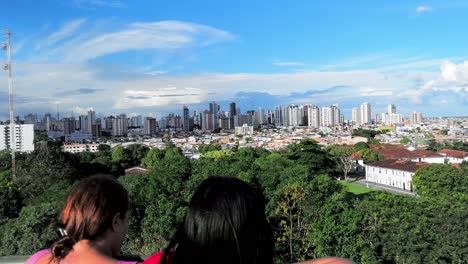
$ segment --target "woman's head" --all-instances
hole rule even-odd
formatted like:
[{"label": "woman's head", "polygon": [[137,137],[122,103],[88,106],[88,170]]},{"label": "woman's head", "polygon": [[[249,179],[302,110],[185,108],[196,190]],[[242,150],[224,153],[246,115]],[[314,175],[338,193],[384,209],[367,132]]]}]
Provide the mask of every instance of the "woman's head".
[{"label": "woman's head", "polygon": [[175,239],[166,252],[165,256],[172,247],[176,245],[176,251],[173,259],[173,263],[241,263],[245,264],[256,263],[272,263],[272,257],[273,245],[270,228],[265,216],[264,198],[246,183],[238,179],[230,177],[209,177],[199,186],[193,195],[182,227],[176,233]]},{"label": "woman's head", "polygon": [[126,236],[128,228],[128,218],[127,213],[129,205],[128,194],[126,190],[116,179],[111,176],[103,175],[96,175],[78,182],[72,189],[68,196],[65,204],[60,216],[60,224],[65,230],[67,235],[55,244],[52,249],[54,258],[62,258],[66,256],[76,242],[84,239],[94,241],[105,239],[109,248],[113,254],[117,254]]}]

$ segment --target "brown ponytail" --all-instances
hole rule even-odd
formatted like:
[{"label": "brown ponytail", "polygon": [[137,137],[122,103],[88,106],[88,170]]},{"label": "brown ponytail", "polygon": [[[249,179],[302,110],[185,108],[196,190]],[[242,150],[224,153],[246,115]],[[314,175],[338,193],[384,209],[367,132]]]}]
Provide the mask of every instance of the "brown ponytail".
[{"label": "brown ponytail", "polygon": [[62,259],[72,250],[75,243],[75,241],[67,235],[66,235],[53,244],[51,252],[53,258]]},{"label": "brown ponytail", "polygon": [[51,248],[53,258],[58,259],[63,259],[72,250],[74,245],[79,241],[85,239],[93,240],[99,238],[108,228],[112,226],[112,220],[118,213],[123,219],[127,213],[129,205],[127,190],[112,176],[104,175],[95,175],[78,182],[72,189],[69,194],[60,216],[60,223],[64,228],[62,236]]}]

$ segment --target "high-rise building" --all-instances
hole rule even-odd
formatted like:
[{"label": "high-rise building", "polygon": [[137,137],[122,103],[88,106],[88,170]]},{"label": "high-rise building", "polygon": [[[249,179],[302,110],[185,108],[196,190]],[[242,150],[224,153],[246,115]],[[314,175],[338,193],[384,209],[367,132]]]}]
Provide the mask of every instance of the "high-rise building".
[{"label": "high-rise building", "polygon": [[218,106],[216,102],[214,101],[212,101],[209,105],[209,111],[214,114],[217,115],[218,113]]},{"label": "high-rise building", "polygon": [[194,127],[198,129],[202,128],[202,121],[201,121],[202,119],[200,114],[195,110],[193,113],[193,121]]},{"label": "high-rise building", "polygon": [[275,120],[274,125],[278,127],[283,125],[283,110],[281,106],[276,106],[275,109]]},{"label": "high-rise building", "polygon": [[308,109],[307,117],[308,119],[307,124],[308,122],[308,127],[313,128],[319,128],[320,126],[320,111],[319,107],[315,106],[309,106]]},{"label": "high-rise building", "polygon": [[352,107],[352,122],[355,124],[361,124],[361,120],[360,109],[358,107],[354,107],[353,109]]},{"label": "high-rise building", "polygon": [[265,118],[265,114],[263,109],[260,107],[259,106],[258,115],[258,121],[259,125],[263,125],[266,124]]},{"label": "high-rise building", "polygon": [[330,107],[332,107],[333,115],[333,125],[336,126],[341,124],[344,119],[341,118],[341,112],[338,104],[334,104]]},{"label": "high-rise building", "polygon": [[393,117],[394,114],[396,114],[396,106],[393,104],[389,104],[387,108],[387,115],[385,117],[385,124],[389,125],[398,124],[393,122],[393,121],[398,119],[398,117]]},{"label": "high-rise building", "polygon": [[414,112],[410,114],[410,124],[421,124],[422,122],[422,113],[420,112]]},{"label": "high-rise building", "polygon": [[64,128],[63,131],[64,131],[64,135],[69,135],[75,132],[75,122],[74,118],[64,118],[63,120],[63,124]]},{"label": "high-rise building", "polygon": [[46,113],[44,117],[44,122],[43,122],[45,126],[47,132],[49,132],[52,126],[52,118],[50,113]]},{"label": "high-rise building", "polygon": [[190,130],[190,120],[189,109],[185,106],[183,106],[183,114],[182,123],[183,131],[185,132],[189,132]]},{"label": "high-rise building", "polygon": [[33,125],[37,124],[38,121],[37,114],[33,114],[31,113],[27,115],[24,118],[24,124],[35,124]]},{"label": "high-rise building", "polygon": [[81,115],[79,116],[80,130],[84,132],[88,132],[88,121],[87,123],[88,116],[86,115]]},{"label": "high-rise building", "polygon": [[146,117],[144,123],[144,134],[147,135],[152,136],[156,134],[156,119],[151,117]]},{"label": "high-rise building", "polygon": [[[88,110],[87,123],[87,132],[93,133],[92,132],[93,125],[97,124],[96,123],[96,118],[95,111],[91,110],[89,112]],[[94,133],[93,136],[95,136]]]},{"label": "high-rise building", "polygon": [[[15,129],[14,133],[15,145],[14,149],[19,152],[30,152],[34,151],[34,124],[15,124]],[[0,150],[11,150],[13,147],[13,141],[11,137],[10,125],[0,125]]]},{"label": "high-rise building", "polygon": [[286,107],[285,106],[284,113],[285,113],[283,121],[285,126],[298,126],[302,124],[303,114],[303,109],[296,105],[290,105]]},{"label": "high-rise building", "polygon": [[216,125],[215,124],[216,120],[215,119],[215,115],[213,112],[206,110],[203,112],[202,127],[203,129],[208,131],[212,131],[214,130]]},{"label": "high-rise building", "polygon": [[365,102],[361,105],[360,110],[360,123],[364,125],[368,125],[371,124],[371,106],[369,103]]},{"label": "high-rise building", "polygon": [[236,104],[235,102],[231,102],[230,105],[230,128],[233,129],[234,127],[234,116],[238,115],[237,114]]},{"label": "high-rise building", "polygon": [[322,108],[322,119],[321,117],[322,125],[325,126],[332,127],[340,124],[340,117],[341,115],[340,110],[337,104],[335,104],[331,106],[326,106]]},{"label": "high-rise building", "polygon": [[112,131],[112,135],[115,136],[127,136],[128,130],[128,120],[125,114],[122,114],[118,116],[113,120]]}]

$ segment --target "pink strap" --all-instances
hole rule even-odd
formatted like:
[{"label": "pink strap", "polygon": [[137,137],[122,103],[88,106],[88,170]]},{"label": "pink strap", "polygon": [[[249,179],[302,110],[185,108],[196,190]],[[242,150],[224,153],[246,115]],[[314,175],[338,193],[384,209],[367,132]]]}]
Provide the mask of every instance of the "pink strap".
[{"label": "pink strap", "polygon": [[50,253],[51,251],[50,249],[46,249],[38,252],[31,256],[25,264],[34,264],[42,257]]}]

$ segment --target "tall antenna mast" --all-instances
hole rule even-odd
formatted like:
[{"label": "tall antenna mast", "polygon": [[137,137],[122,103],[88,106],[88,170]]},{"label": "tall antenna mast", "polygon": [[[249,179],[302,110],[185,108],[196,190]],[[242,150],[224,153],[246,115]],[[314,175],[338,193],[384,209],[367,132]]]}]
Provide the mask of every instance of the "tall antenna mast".
[{"label": "tall antenna mast", "polygon": [[10,39],[11,33],[9,29],[7,29],[6,32],[7,41],[6,45],[3,45],[2,48],[7,51],[7,64],[4,65],[4,69],[8,71],[8,78],[9,98],[9,102],[10,124],[10,137],[11,147],[12,167],[12,174],[13,180],[16,176],[16,166],[15,153],[16,149],[15,128],[14,114],[13,101],[12,78],[11,54],[11,50]]}]

